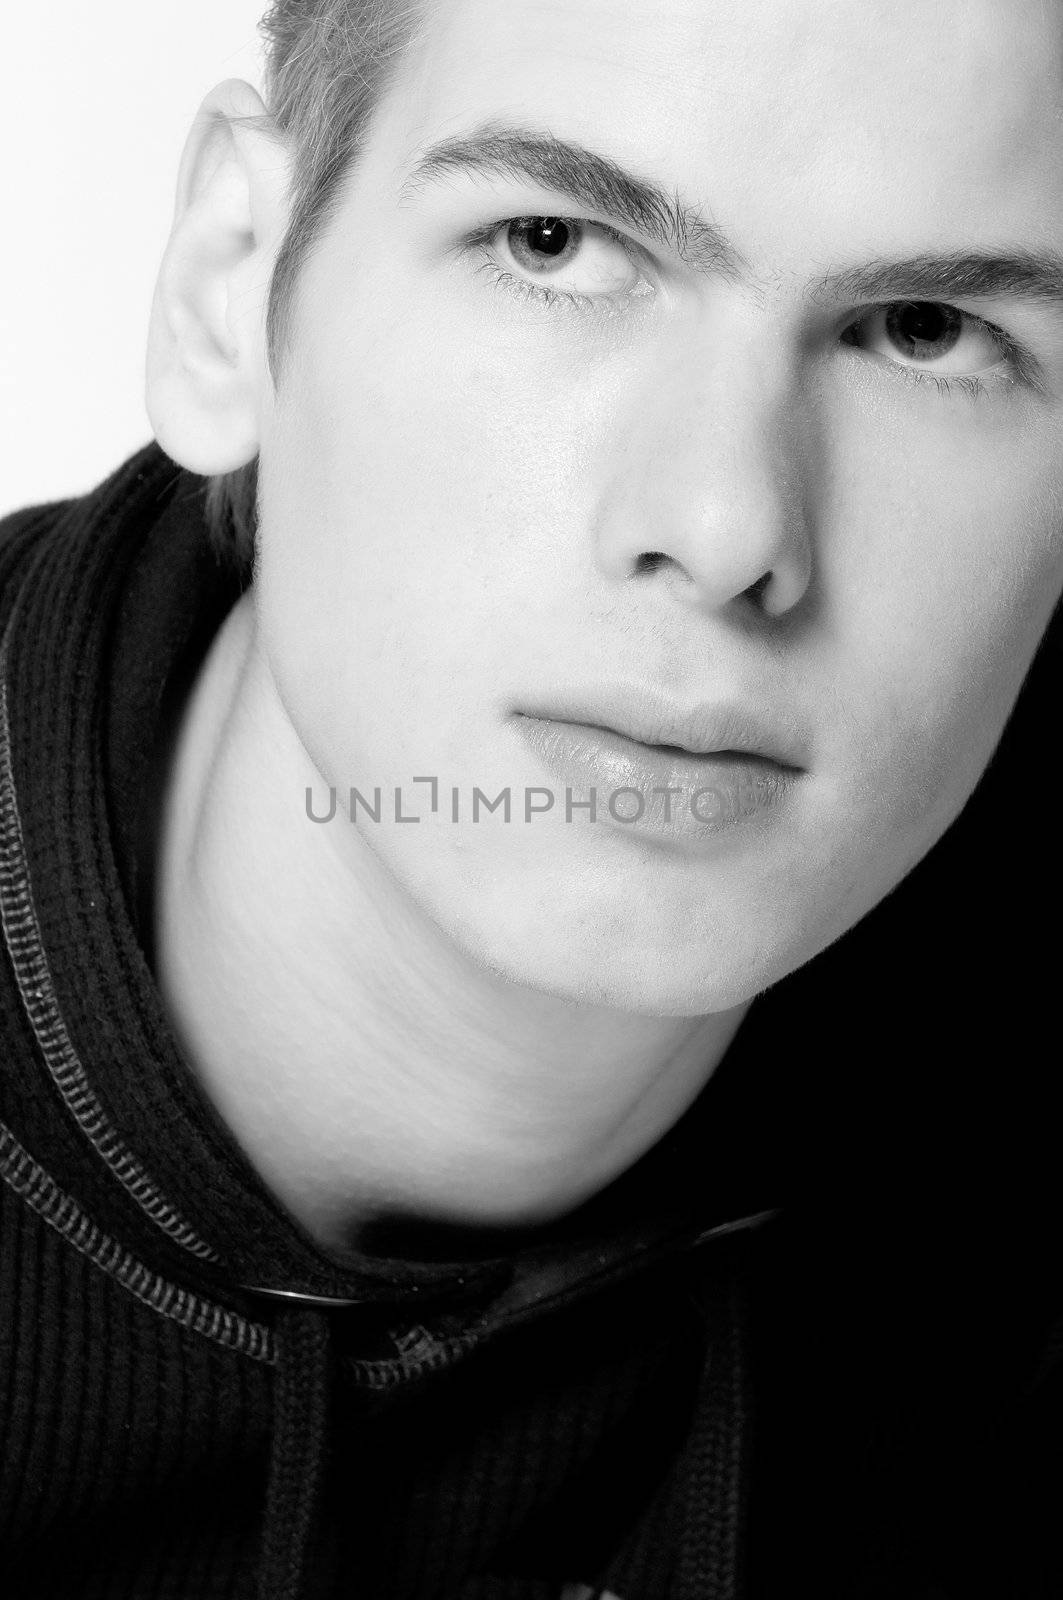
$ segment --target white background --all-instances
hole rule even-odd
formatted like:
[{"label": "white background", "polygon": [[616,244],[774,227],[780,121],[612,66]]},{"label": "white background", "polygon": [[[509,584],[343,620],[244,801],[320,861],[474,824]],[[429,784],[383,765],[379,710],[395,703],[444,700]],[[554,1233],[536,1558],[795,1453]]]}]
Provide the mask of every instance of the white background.
[{"label": "white background", "polygon": [[147,325],[155,280],[172,221],[177,174],[184,142],[203,97],[215,83],[229,77],[245,77],[261,91],[261,39],[255,29],[267,0],[32,0],[9,8],[3,26],[3,91],[0,95],[0,516],[18,507],[86,492],[152,437],[142,394]]}]

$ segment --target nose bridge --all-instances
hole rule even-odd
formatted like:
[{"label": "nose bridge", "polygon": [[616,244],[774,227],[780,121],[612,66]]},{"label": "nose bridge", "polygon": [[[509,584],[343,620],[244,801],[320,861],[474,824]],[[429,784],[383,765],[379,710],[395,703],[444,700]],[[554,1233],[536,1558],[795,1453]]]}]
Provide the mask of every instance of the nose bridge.
[{"label": "nose bridge", "polygon": [[804,507],[804,447],[796,362],[754,309],[747,307],[692,334],[689,329],[662,348],[620,431],[602,521],[603,554],[611,572],[627,571],[641,553],[668,556],[697,583],[711,603],[723,603],[769,575],[786,582],[774,586],[794,598],[808,578],[809,553]]},{"label": "nose bridge", "polygon": [[675,467],[705,503],[705,512],[711,515],[712,504],[743,506],[748,510],[766,498],[781,465],[779,430],[782,408],[770,376],[763,370],[746,367],[730,352],[705,359],[701,352],[686,362],[674,385],[665,390],[671,402],[666,420],[667,437],[674,441]]},{"label": "nose bridge", "polygon": [[656,389],[662,439],[671,458],[675,488],[695,498],[691,509],[718,533],[740,532],[734,521],[739,511],[748,537],[753,533],[752,520],[772,519],[792,498],[797,479],[796,443],[793,416],[795,373],[781,341],[750,312],[734,315],[672,346],[669,355],[670,370]]}]

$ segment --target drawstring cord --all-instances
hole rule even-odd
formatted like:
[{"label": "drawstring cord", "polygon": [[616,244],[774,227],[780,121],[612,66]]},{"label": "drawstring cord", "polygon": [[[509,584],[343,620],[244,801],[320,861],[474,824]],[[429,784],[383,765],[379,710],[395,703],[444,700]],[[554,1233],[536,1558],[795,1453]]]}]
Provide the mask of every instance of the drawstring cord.
[{"label": "drawstring cord", "polygon": [[313,1592],[308,1589],[329,1452],[328,1424],[331,1381],[331,1331],[327,1311],[297,1306],[282,1308],[275,1322],[277,1361],[271,1450],[258,1575],[258,1600],[302,1600]]},{"label": "drawstring cord", "polygon": [[677,1600],[739,1600],[742,1593],[742,1553],[749,1476],[752,1400],[749,1366],[749,1313],[745,1288],[736,1276],[721,1285],[706,1285],[708,1346],[686,1458],[687,1466],[681,1541],[676,1567]]},{"label": "drawstring cord", "polygon": [[691,1286],[698,1313],[699,1334],[704,1347],[687,1436],[669,1472],[614,1560],[593,1576],[623,1600],[636,1600],[641,1593],[660,1593],[669,1574],[668,1593],[676,1600],[744,1600],[743,1551],[751,1466],[750,1429],[753,1410],[750,1369],[748,1292],[741,1278],[733,1275]]}]

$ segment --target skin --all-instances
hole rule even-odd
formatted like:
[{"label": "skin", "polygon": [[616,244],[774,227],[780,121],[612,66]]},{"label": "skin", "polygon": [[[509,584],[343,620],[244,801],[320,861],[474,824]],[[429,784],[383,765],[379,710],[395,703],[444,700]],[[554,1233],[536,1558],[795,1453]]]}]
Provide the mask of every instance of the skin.
[{"label": "skin", "polygon": [[[222,628],[189,700],[167,768],[157,881],[158,979],[193,1070],[273,1192],[323,1247],[341,1259],[369,1218],[514,1229],[559,1217],[622,1172],[679,1118],[717,1066],[755,996],[844,934],[931,848],[965,804],[993,752],[1063,584],[1063,310],[1045,301],[950,299],[969,316],[960,347],[921,373],[875,330],[858,346],[841,335],[875,305],[808,293],[826,270],[926,252],[1051,248],[1063,224],[1063,20],[1038,0],[867,0],[660,0],[437,0],[424,43],[381,106],[365,156],[300,280],[288,361],[275,388],[265,360],[265,287],[284,229],[287,150],[236,117],[264,109],[249,85],[219,85],[190,135],[152,320],[147,404],[162,447],[193,472],[224,472],[260,455],[261,527],[255,582]],[[782,808],[700,846],[655,846],[635,829],[565,822],[433,819],[413,775],[437,774],[445,794],[550,784],[510,715],[553,689],[624,681],[660,689],[680,706],[734,697],[784,716],[801,737],[805,771]],[[463,241],[474,228],[519,216],[589,216],[530,182],[453,174],[400,207],[401,181],[427,145],[491,117],[533,123],[593,148],[697,202],[742,253],[743,274],[703,279],[662,247],[630,236],[631,256],[595,233],[551,282],[587,293],[650,284],[606,318],[524,302],[490,280]],[[304,801],[403,787],[419,825],[308,822]],[[1004,328],[1025,353],[1022,375],[986,340],[978,317]],[[926,379],[987,369],[979,397]],[[495,259],[519,276],[502,229]]]}]

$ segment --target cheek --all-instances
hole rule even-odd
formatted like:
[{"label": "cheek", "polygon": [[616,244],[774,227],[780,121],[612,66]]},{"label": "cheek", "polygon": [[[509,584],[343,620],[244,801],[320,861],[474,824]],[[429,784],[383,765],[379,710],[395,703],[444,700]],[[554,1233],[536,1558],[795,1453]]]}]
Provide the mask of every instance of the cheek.
[{"label": "cheek", "polygon": [[[852,664],[838,676],[835,724],[848,755],[854,799],[863,815],[888,813],[898,831],[922,840],[940,833],[964,805],[993,753],[1057,600],[1063,580],[1063,523],[1058,463],[1034,434],[1017,446],[1015,437],[981,440],[982,450],[957,448],[955,439],[936,438],[931,427],[924,438],[854,463],[847,495],[838,495],[830,520],[836,530],[849,518],[848,537],[837,536],[826,575],[828,628],[836,630],[840,658]],[[883,470],[882,459],[905,462],[903,472]],[[860,527],[851,526],[854,505],[865,512]]]},{"label": "cheek", "polygon": [[[314,320],[307,317],[278,406],[272,485],[277,549],[264,548],[264,563],[272,561],[274,586],[291,598],[292,627],[332,617],[332,632],[346,620],[349,643],[368,668],[385,648],[393,668],[406,659],[453,666],[491,649],[507,615],[524,611],[527,595],[557,573],[556,546],[570,537],[573,487],[582,469],[580,407],[544,403],[548,377],[520,377],[521,361],[499,355],[499,337],[426,311],[390,309],[381,289],[380,310],[367,343],[363,312],[353,305],[326,323],[332,336],[314,341]],[[297,547],[287,530],[299,528]]]},{"label": "cheek", "polygon": [[550,549],[563,534],[567,451],[520,384],[500,393],[501,379],[467,350],[450,349],[410,323],[378,332],[379,347],[354,356],[339,338],[326,349],[304,343],[293,357],[261,464],[262,524],[259,559],[259,623],[270,665],[290,716],[320,769],[345,784],[350,773],[370,769],[383,785],[407,780],[411,772],[441,772],[464,760],[470,730],[485,726],[484,709],[511,663],[514,638],[558,574]]}]

